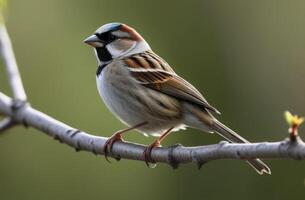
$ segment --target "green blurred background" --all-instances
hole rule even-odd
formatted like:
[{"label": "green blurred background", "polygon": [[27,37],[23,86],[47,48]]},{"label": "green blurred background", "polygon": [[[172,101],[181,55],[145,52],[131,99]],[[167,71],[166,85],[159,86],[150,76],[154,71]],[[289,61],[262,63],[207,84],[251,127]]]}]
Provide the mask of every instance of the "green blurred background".
[{"label": "green blurred background", "polygon": [[[153,49],[173,66],[179,74],[187,79],[202,91],[208,100],[223,113],[219,119],[251,141],[272,141],[281,140],[287,136],[287,126],[283,118],[283,113],[286,109],[301,115],[305,114],[304,102],[305,70],[305,1],[252,1],[236,0],[210,1],[206,0],[170,1],[93,0],[89,1],[75,0],[10,0],[7,12],[7,24],[29,100],[34,107],[62,121],[87,132],[107,136],[124,127],[106,108],[101,101],[96,89],[95,81],[96,61],[92,49],[82,43],[82,40],[103,24],[117,21],[126,23],[137,29],[150,44]],[[143,162],[124,160],[108,164],[103,157],[84,152],[77,153],[69,147],[58,143],[42,133],[31,128],[27,129],[20,127],[11,130],[0,138],[0,200],[67,199],[210,199],[292,199],[305,197],[305,163],[291,160],[270,160],[266,161],[272,168],[272,176],[259,176],[247,165],[242,161],[222,160],[209,163],[199,170],[192,164],[185,165],[175,170],[161,163],[154,169],[147,168]],[[189,129],[180,133],[172,134],[163,145],[171,145],[179,142],[186,146],[216,143],[222,139],[216,136]],[[133,132],[126,136],[127,140],[145,144],[149,144],[154,139],[144,137],[140,134]],[[7,94],[11,94],[9,89],[3,63],[0,65],[0,89]],[[303,126],[299,132],[305,139],[305,130]]]}]

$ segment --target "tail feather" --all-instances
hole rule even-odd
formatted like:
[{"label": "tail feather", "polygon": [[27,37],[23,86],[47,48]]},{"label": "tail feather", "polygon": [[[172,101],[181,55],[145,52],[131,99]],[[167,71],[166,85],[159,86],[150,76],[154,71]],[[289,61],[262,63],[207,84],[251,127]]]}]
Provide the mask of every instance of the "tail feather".
[{"label": "tail feather", "polygon": [[[248,141],[229,128],[217,120],[215,119],[214,118],[212,126],[213,128],[216,132],[218,134],[227,140],[232,143],[249,143],[249,141]],[[271,170],[270,169],[264,162],[259,159],[251,159],[246,161],[257,171],[257,173],[262,174],[264,173],[271,174]]]}]

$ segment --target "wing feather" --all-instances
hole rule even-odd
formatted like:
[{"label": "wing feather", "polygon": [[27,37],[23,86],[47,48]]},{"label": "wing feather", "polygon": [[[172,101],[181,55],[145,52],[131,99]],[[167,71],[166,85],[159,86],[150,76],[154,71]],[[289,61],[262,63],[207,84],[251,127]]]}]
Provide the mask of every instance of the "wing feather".
[{"label": "wing feather", "polygon": [[[149,54],[144,56],[137,56],[138,62],[132,62],[129,60],[134,58],[128,58],[126,62],[125,62],[131,74],[136,81],[140,84],[149,88],[156,90],[173,97],[192,103],[196,104],[204,108],[219,114],[220,113],[217,109],[210,105],[207,101],[197,89],[188,82],[173,72],[171,68],[168,65],[168,71],[166,71],[167,63],[160,64],[160,68],[156,69],[156,65],[151,67],[147,68],[147,64],[151,64],[153,58],[155,62],[160,62],[160,59],[154,59],[159,57],[154,56],[150,56],[150,62],[145,61],[141,61],[138,59],[148,59]],[[145,63],[145,66],[141,67],[141,63]]]}]

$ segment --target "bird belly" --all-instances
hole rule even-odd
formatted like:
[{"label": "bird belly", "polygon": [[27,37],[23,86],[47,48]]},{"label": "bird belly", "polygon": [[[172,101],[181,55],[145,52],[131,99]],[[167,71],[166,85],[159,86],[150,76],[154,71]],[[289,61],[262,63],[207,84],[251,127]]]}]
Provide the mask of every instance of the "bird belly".
[{"label": "bird belly", "polygon": [[119,120],[128,126],[132,126],[140,123],[147,122],[147,124],[137,129],[137,130],[146,135],[158,136],[168,129],[174,126],[174,130],[178,130],[184,127],[181,121],[180,111],[177,111],[178,107],[169,108],[170,111],[164,109],[164,105],[160,105],[151,101],[153,96],[157,99],[161,99],[165,97],[152,90],[137,84],[133,79],[128,79],[126,75],[122,74],[117,74],[106,68],[97,78],[97,86],[100,95],[107,107]]}]

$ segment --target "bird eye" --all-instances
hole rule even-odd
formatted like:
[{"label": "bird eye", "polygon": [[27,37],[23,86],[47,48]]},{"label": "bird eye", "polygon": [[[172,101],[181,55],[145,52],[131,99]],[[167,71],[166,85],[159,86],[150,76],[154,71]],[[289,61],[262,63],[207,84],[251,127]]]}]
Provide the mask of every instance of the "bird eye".
[{"label": "bird eye", "polygon": [[116,39],[118,37],[114,36],[116,35],[110,34],[109,39],[109,41],[112,41]]},{"label": "bird eye", "polygon": [[110,33],[112,32],[105,32],[100,34],[95,34],[99,39],[106,43],[109,43],[115,40],[116,39],[118,38],[114,35]]}]

